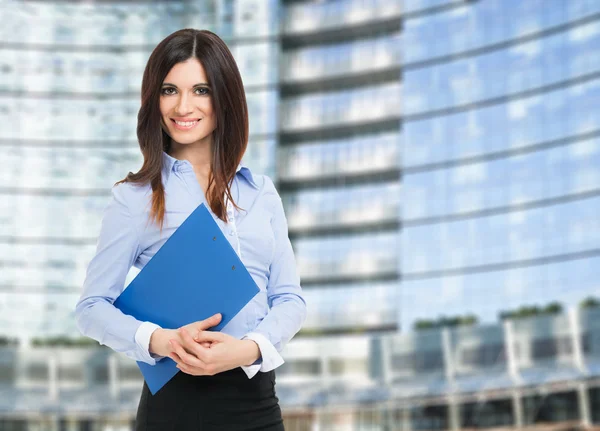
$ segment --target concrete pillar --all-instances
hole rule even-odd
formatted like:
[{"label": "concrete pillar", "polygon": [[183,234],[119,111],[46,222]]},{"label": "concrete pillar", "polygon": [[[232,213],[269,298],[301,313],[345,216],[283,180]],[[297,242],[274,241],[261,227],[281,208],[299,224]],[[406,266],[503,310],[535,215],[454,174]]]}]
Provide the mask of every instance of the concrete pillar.
[{"label": "concrete pillar", "polygon": [[401,430],[404,431],[412,431],[411,412],[411,410],[409,406],[403,406],[401,412]]},{"label": "concrete pillar", "polygon": [[522,429],[524,426],[524,414],[522,400],[520,394],[518,390],[514,390],[512,394],[512,401],[514,421],[514,425],[515,429]]},{"label": "concrete pillar", "polygon": [[119,377],[118,363],[116,355],[109,355],[108,360],[108,370],[109,388],[111,397],[115,400],[117,400],[120,392]]},{"label": "concrete pillar", "polygon": [[322,352],[321,353],[320,357],[321,367],[321,376],[322,382],[324,382],[328,386],[331,382],[332,378],[331,377],[330,363],[330,359],[327,355]]},{"label": "concrete pillar", "polygon": [[445,375],[451,387],[453,385],[455,378],[455,368],[453,354],[452,350],[451,335],[449,328],[442,328],[442,348],[444,363],[444,369]]},{"label": "concrete pillar", "polygon": [[449,421],[449,429],[453,431],[459,431],[461,428],[461,418],[459,404],[455,397],[456,396],[452,396],[449,401],[448,405]]},{"label": "concrete pillar", "polygon": [[581,424],[584,427],[591,427],[592,423],[590,407],[590,402],[588,388],[587,383],[582,381],[578,385],[577,392],[579,409]]},{"label": "concrete pillar", "polygon": [[581,338],[581,332],[578,307],[570,307],[568,314],[570,326],[573,351],[573,358],[574,366],[582,373],[586,375],[589,374],[585,360]]},{"label": "concrete pillar", "polygon": [[321,423],[321,414],[319,410],[315,410],[315,411],[312,418],[312,424],[310,428],[311,431],[320,431],[322,430]]},{"label": "concrete pillar", "polygon": [[521,377],[519,371],[518,360],[517,360],[515,348],[516,344],[516,340],[514,334],[514,329],[513,322],[507,318],[503,323],[503,327],[505,348],[508,374],[512,378],[513,383],[517,385],[521,383]]},{"label": "concrete pillar", "polygon": [[48,374],[49,378],[48,383],[48,395],[51,401],[57,401],[59,392],[58,371],[58,361],[56,356],[51,353],[48,358]]},{"label": "concrete pillar", "polygon": [[392,346],[393,341],[391,337],[380,337],[379,341],[380,345],[381,362],[382,366],[383,380],[388,386],[391,385],[393,378],[393,372],[391,364]]}]

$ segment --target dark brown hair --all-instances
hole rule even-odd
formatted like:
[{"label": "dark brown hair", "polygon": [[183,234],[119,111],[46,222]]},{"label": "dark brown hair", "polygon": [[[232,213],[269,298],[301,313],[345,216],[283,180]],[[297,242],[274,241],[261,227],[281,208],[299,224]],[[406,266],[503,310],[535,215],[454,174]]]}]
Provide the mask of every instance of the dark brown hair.
[{"label": "dark brown hair", "polygon": [[160,92],[164,79],[174,65],[192,58],[198,59],[204,68],[212,93],[212,102],[217,121],[213,136],[211,168],[207,190],[207,199],[211,209],[216,216],[225,221],[226,209],[224,194],[239,209],[233,200],[229,185],[244,154],[247,147],[249,130],[247,104],[242,80],[234,58],[224,41],[212,31],[187,28],[176,31],[161,41],[151,53],[143,74],[141,90],[141,106],[138,114],[137,131],[138,142],[143,156],[143,165],[137,173],[129,172],[127,176],[115,184],[126,182],[142,185],[150,183],[152,190],[151,210],[149,219],[155,221],[162,230],[165,214],[165,200],[162,176],[163,151],[168,152],[170,148],[170,137],[161,127]]}]

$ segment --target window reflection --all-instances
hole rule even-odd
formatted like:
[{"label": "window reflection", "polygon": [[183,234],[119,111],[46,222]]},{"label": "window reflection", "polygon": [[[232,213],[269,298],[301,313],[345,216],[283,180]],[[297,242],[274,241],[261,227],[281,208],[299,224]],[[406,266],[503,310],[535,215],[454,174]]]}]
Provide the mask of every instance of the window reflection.
[{"label": "window reflection", "polygon": [[[430,217],[442,217],[450,215],[465,214],[495,208],[509,208],[520,204],[592,192],[597,189],[600,182],[600,173],[597,168],[600,164],[600,138],[583,140],[565,145],[498,159],[494,158],[433,171],[429,170],[403,175],[403,198],[412,204],[403,208],[404,220],[408,222]],[[558,172],[570,172],[570,175],[557,175]]]},{"label": "window reflection", "polygon": [[339,277],[373,275],[389,273],[396,273],[399,254],[398,240],[399,236],[397,232],[390,233],[373,233],[356,235],[345,237],[323,237],[316,239],[300,239],[295,242],[296,260],[301,277],[317,279],[323,277]]},{"label": "window reflection", "polygon": [[394,0],[343,0],[331,2],[306,2],[296,5],[292,3],[286,8],[283,20],[283,28],[285,33],[299,33],[310,32],[338,27],[355,25],[399,15],[401,11],[401,2]]},{"label": "window reflection", "polygon": [[[600,11],[600,5],[596,2],[558,2],[551,7],[544,7],[543,1],[495,0],[468,3],[458,0],[404,0],[405,11],[420,10],[437,5],[455,3],[456,7],[445,13],[429,14],[405,20],[404,27],[405,44],[403,54],[407,63],[415,62],[492,45],[500,42],[514,40],[567,23],[575,22]],[[573,30],[576,34],[582,30]]]},{"label": "window reflection", "polygon": [[346,327],[355,328],[373,327],[389,325],[396,322],[398,287],[397,283],[367,283],[369,284],[349,285],[339,286],[334,288],[326,286],[313,286],[304,292],[306,301],[311,304],[306,321],[302,328],[309,329],[322,329]]},{"label": "window reflection", "polygon": [[[450,274],[440,277],[431,274],[413,278],[410,273],[424,267],[426,263],[422,254],[405,252],[402,257],[406,263],[404,268],[399,315],[402,321],[401,328],[411,328],[415,320],[427,317],[433,318],[443,315],[447,315],[449,310],[458,315],[475,312],[481,323],[496,323],[501,311],[518,308],[523,305],[543,305],[548,302],[539,298],[549,298],[550,293],[566,307],[576,306],[582,298],[595,291],[600,273],[600,257],[592,257],[570,260],[559,260],[542,264],[530,264],[518,265],[478,272],[463,271],[457,274]],[[464,250],[456,246],[452,253],[464,253]],[[507,261],[510,256],[506,253]]]},{"label": "window reflection", "polygon": [[279,152],[278,175],[282,180],[298,180],[310,178],[328,177],[396,169],[400,166],[399,134],[390,132],[373,135],[363,135],[339,140],[319,141],[304,145],[298,145],[282,147]]},{"label": "window reflection", "polygon": [[598,130],[595,105],[600,96],[600,79],[530,97],[517,99],[504,103],[478,107],[477,109],[438,116],[416,121],[406,121],[403,126],[403,163],[407,167],[452,160],[458,160],[473,156],[501,151],[514,150],[532,145],[584,134]]},{"label": "window reflection", "polygon": [[297,97],[282,100],[281,128],[287,131],[345,123],[360,123],[397,117],[400,113],[400,99],[401,87],[399,83],[392,83],[338,92],[321,93],[314,95]]},{"label": "window reflection", "polygon": [[400,64],[400,58],[401,36],[399,32],[385,37],[356,41],[350,43],[321,46],[314,48],[304,48],[293,51],[286,51],[282,59],[281,77],[283,81],[297,81],[315,79],[343,74],[358,73],[386,68]]},{"label": "window reflection", "polygon": [[483,53],[479,55],[436,64],[426,68],[407,69],[404,75],[404,110],[407,115],[439,110],[455,106],[478,102],[513,94],[580,77],[600,71],[600,66],[597,60],[600,43],[600,22],[592,22],[583,26],[505,49]]},{"label": "window reflection", "polygon": [[358,186],[343,188],[320,189],[316,191],[301,192],[293,196],[285,195],[283,199],[288,217],[288,224],[291,229],[298,228],[308,228],[316,226],[335,226],[359,224],[373,222],[382,222],[392,220],[398,220],[400,200],[400,185],[396,183]]}]

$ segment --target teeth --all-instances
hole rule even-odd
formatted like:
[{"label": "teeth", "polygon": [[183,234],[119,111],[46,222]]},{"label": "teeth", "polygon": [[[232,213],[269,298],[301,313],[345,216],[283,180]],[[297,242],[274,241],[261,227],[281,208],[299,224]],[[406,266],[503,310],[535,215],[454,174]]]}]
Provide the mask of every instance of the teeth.
[{"label": "teeth", "polygon": [[181,126],[185,127],[189,127],[195,124],[198,120],[190,122],[183,122],[177,121],[175,120],[176,123]]}]

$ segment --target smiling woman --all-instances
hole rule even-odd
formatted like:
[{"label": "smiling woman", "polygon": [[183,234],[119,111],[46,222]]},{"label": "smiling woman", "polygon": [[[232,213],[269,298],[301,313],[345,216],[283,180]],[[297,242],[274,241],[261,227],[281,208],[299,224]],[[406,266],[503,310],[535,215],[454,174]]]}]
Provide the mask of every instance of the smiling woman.
[{"label": "smiling woman", "polygon": [[[113,187],[111,200],[104,212],[96,252],[87,269],[82,294],[75,311],[78,327],[83,334],[136,360],[152,365],[159,361],[175,361],[180,372],[153,396],[144,383],[136,418],[136,431],[161,430],[283,430],[283,422],[275,387],[275,369],[284,362],[280,352],[301,327],[306,318],[306,304],[303,296],[282,202],[273,182],[268,176],[252,173],[241,161],[248,143],[248,112],[242,80],[233,56],[224,42],[211,31],[184,29],[167,36],[152,52],[143,75],[141,105],[138,116],[137,133],[144,163],[138,173],[130,173]],[[208,330],[220,323],[220,316],[198,316],[198,320],[179,328],[162,328],[156,322],[140,321],[114,307],[113,303],[123,290],[126,277],[134,264],[140,271],[200,203],[204,203],[261,291],[218,332]],[[220,286],[203,284],[199,273],[197,287],[209,293]],[[176,285],[164,289],[178,289]]]},{"label": "smiling woman", "polygon": [[206,30],[183,29],[172,34],[159,43],[150,56],[142,79],[142,105],[139,112],[137,132],[140,147],[144,156],[144,164],[138,173],[131,173],[122,181],[143,184],[151,181],[153,193],[152,206],[152,217],[161,227],[164,222],[164,190],[159,180],[162,150],[179,159],[188,159],[194,167],[197,178],[206,194],[210,207],[221,220],[225,220],[226,207],[225,198],[229,199],[237,206],[231,197],[229,185],[246,150],[249,132],[247,103],[242,81],[236,62],[226,44],[215,34]]}]

